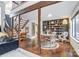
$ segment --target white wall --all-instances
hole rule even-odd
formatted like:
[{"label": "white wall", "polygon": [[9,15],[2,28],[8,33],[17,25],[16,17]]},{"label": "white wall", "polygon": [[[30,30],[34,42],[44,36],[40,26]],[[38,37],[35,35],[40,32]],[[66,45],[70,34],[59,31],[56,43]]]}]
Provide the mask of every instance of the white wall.
[{"label": "white wall", "polygon": [[[78,55],[79,57],[79,41],[77,40],[73,37],[72,36],[72,31],[71,33],[72,29],[72,21],[70,21],[70,42],[73,47]],[[73,11],[73,12],[70,18],[71,19],[75,13],[79,10],[79,2],[76,3],[78,3],[74,10]]]},{"label": "white wall", "polygon": [[0,8],[0,27],[1,25],[1,6]]},{"label": "white wall", "polygon": [[5,20],[5,4],[4,3],[0,1],[1,13],[1,31],[4,32],[5,23],[4,18]]},{"label": "white wall", "polygon": [[72,12],[71,17],[71,19],[74,15],[79,9],[79,1],[78,1],[75,7]]}]

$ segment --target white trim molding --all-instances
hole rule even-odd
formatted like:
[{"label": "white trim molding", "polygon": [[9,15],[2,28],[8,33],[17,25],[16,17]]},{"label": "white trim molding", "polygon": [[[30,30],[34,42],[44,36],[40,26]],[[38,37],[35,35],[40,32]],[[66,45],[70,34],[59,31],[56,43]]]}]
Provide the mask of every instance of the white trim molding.
[{"label": "white trim molding", "polygon": [[78,41],[77,39],[70,35],[70,36],[75,42],[79,43],[79,39]]}]

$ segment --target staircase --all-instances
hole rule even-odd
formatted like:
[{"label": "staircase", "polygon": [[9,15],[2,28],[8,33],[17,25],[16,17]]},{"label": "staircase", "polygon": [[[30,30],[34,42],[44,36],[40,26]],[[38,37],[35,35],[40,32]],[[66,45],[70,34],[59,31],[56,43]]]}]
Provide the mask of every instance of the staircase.
[{"label": "staircase", "polygon": [[[20,31],[19,36],[20,42],[19,40],[20,43],[20,45],[18,45],[22,48],[23,47],[26,47],[27,40],[26,39],[26,35],[27,35],[26,31],[21,31],[24,29],[26,30],[26,25],[28,24],[29,20],[25,20],[21,18],[20,23]],[[24,45],[25,46],[21,45],[22,44],[22,42],[24,44]],[[25,42],[26,43],[24,43],[24,42]]]},{"label": "staircase", "polygon": [[12,32],[12,29],[11,20],[10,16],[6,14],[5,17],[5,26],[4,31],[9,35],[7,36],[11,36]]},{"label": "staircase", "polygon": [[20,29],[22,29],[28,24],[29,20],[25,20],[21,18],[20,23]]},{"label": "staircase", "polygon": [[11,25],[11,20],[10,16],[6,14],[5,17],[5,21],[8,25],[10,28],[12,24]]},{"label": "staircase", "polygon": [[18,33],[20,33],[22,29],[23,30],[25,28],[29,21],[30,20],[25,20],[21,18],[19,23],[16,23],[13,29],[13,35],[14,33],[13,37],[17,37]]},{"label": "staircase", "polygon": [[10,21],[9,23],[9,20],[11,21],[11,19],[7,19],[6,21],[5,19],[5,26],[4,30],[10,37],[12,33],[12,29],[13,31],[13,37],[17,37],[18,31],[20,32],[23,28],[24,29],[27,24],[28,24],[29,20],[25,20],[21,18],[20,23],[16,23],[16,24],[13,29]]},{"label": "staircase", "polygon": [[25,28],[26,25],[28,24],[29,20],[25,20],[21,18],[20,23],[21,24],[16,24],[14,28],[16,31],[17,33],[20,29],[20,31]]},{"label": "staircase", "polygon": [[11,30],[11,29],[8,25],[8,24],[5,23],[5,27],[4,30],[8,35],[10,38],[12,33]]}]

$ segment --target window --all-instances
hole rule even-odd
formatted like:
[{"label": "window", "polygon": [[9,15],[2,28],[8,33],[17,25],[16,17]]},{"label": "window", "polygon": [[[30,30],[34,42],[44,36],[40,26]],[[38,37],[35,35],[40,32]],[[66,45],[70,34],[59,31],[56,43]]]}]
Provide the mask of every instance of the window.
[{"label": "window", "polygon": [[78,40],[79,40],[79,14],[77,14],[72,20],[72,36]]},{"label": "window", "polygon": [[76,25],[76,21],[75,20],[77,19],[73,18],[72,21],[72,36],[75,37],[76,35],[75,34],[76,30],[75,29]]},{"label": "window", "polygon": [[76,32],[76,37],[79,41],[79,13],[76,17],[76,30],[75,28]]}]

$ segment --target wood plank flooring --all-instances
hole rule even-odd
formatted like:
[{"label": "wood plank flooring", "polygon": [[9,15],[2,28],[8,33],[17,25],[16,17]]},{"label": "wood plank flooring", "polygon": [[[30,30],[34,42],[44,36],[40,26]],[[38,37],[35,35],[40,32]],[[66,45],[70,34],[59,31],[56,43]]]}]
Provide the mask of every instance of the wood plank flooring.
[{"label": "wood plank flooring", "polygon": [[27,44],[26,41],[22,41],[20,42],[19,43],[21,48],[22,48],[27,51],[29,51],[36,54],[41,56],[44,57],[78,57],[78,56],[70,44],[71,43],[67,43],[65,42],[66,43],[61,42],[57,42],[61,45],[60,46],[58,49],[52,50],[41,49],[41,52],[40,49],[37,45],[35,46],[31,46],[31,44]]}]

